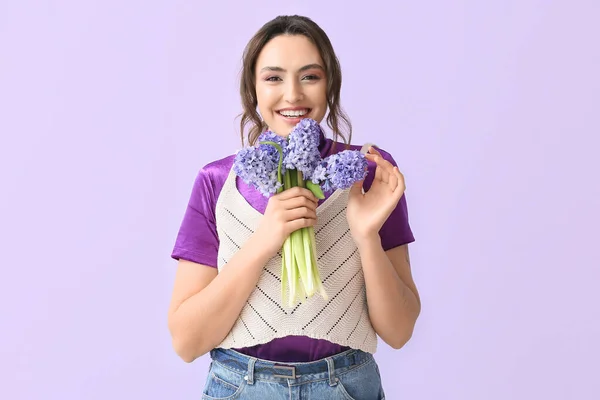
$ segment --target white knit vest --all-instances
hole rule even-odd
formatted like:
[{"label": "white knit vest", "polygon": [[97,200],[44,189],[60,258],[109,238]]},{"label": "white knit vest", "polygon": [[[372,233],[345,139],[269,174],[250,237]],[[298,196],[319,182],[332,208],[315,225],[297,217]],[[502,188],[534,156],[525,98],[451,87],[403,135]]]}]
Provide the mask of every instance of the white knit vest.
[{"label": "white knit vest", "polygon": [[[327,302],[317,293],[311,297],[303,300],[291,309],[284,306],[281,297],[281,276],[282,262],[281,251],[267,262],[254,289],[229,333],[218,347],[225,348],[241,348],[265,343],[288,335],[298,335],[327,340],[340,345],[375,353],[377,346],[377,336],[370,322],[366,300],[365,284],[360,257],[356,245],[351,236],[346,217],[346,208],[349,190],[336,191],[317,208],[317,222],[315,226],[317,257],[320,276],[328,297]],[[232,167],[216,203],[216,223],[220,244],[218,252],[218,270],[223,269],[234,254],[239,250],[258,227],[262,214],[253,208],[236,188],[236,177]],[[368,149],[366,144],[361,152]]]}]

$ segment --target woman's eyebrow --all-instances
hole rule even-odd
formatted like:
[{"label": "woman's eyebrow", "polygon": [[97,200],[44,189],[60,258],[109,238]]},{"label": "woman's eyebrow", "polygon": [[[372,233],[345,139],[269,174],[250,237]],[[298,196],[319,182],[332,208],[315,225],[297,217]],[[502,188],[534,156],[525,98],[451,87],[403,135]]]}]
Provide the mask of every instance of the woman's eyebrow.
[{"label": "woman's eyebrow", "polygon": [[[324,71],[324,69],[321,65],[316,63],[312,63],[304,66],[299,69],[298,72],[302,72],[311,69],[319,69]],[[284,68],[277,66],[266,66],[261,69],[261,72],[266,71],[283,72],[287,72]]]}]

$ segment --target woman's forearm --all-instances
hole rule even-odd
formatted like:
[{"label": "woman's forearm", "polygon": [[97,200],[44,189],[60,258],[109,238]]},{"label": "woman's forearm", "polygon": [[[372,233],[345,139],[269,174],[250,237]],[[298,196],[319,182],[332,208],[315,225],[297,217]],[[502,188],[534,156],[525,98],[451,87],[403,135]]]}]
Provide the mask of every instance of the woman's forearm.
[{"label": "woman's forearm", "polygon": [[175,350],[183,360],[190,362],[208,352],[219,344],[225,338],[237,319],[247,300],[258,282],[261,272],[271,256],[264,249],[260,244],[258,238],[251,237],[229,262],[206,287],[183,302],[173,314],[170,323]]},{"label": "woman's forearm", "polygon": [[401,348],[410,338],[420,311],[420,305],[417,296],[400,278],[393,264],[382,247],[379,235],[360,241],[359,250],[363,266],[366,288],[367,303],[371,322],[378,335],[388,344],[395,349]]}]

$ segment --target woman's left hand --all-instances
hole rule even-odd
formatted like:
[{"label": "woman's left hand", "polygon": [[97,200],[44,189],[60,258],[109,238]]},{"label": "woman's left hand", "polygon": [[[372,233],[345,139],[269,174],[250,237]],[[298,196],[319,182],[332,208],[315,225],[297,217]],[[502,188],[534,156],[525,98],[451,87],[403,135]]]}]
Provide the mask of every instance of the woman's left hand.
[{"label": "woman's left hand", "polygon": [[350,190],[347,212],[347,218],[353,238],[358,242],[371,238],[378,234],[383,225],[398,203],[405,191],[405,183],[403,174],[388,161],[384,159],[374,147],[370,147],[369,152],[365,154],[367,160],[375,162],[376,166],[375,176],[372,185],[366,193],[362,193],[363,181],[356,183]]}]

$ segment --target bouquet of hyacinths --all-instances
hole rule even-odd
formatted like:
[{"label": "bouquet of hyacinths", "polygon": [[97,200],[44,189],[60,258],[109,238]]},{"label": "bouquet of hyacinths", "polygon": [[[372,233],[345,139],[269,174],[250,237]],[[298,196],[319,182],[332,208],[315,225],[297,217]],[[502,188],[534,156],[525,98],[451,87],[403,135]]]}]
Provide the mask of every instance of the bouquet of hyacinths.
[{"label": "bouquet of hyacinths", "polygon": [[[307,188],[319,199],[324,199],[324,192],[349,188],[356,182],[365,178],[367,171],[367,160],[359,151],[345,150],[322,159],[319,152],[320,127],[316,121],[309,119],[302,119],[286,138],[269,131],[263,133],[258,139],[258,145],[241,149],[236,155],[233,167],[236,174],[243,180],[254,187],[267,197],[293,187],[298,186]],[[297,301],[311,296],[318,292],[323,298],[328,299],[319,274],[316,256],[316,241],[313,227],[307,227],[293,232],[284,242],[282,252],[282,303],[292,307]]]}]

